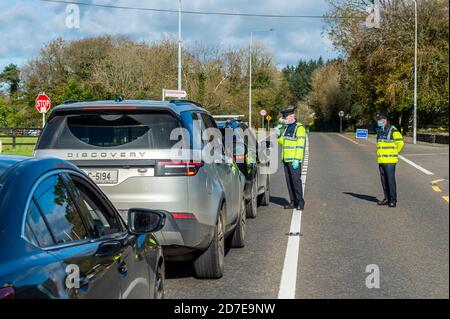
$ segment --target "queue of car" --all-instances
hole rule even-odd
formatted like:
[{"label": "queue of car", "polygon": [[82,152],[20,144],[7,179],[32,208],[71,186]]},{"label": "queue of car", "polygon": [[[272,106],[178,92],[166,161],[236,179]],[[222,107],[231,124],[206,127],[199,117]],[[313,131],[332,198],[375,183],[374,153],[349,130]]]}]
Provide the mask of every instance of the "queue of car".
[{"label": "queue of car", "polygon": [[[261,173],[260,167],[269,163],[258,155],[256,138],[249,129],[244,137],[241,132],[248,128],[239,117],[217,123],[210,114],[197,103],[183,100],[157,101],[120,100],[112,101],[82,102],[71,101],[54,108],[38,141],[32,158],[0,156],[0,247],[3,252],[0,256],[0,298],[162,298],[164,294],[165,261],[191,260],[193,264],[196,278],[221,278],[224,270],[225,247],[245,247],[246,217],[256,217],[257,204],[267,205],[269,200],[269,175]],[[195,136],[204,136],[209,128],[235,131],[232,150],[227,149],[224,140],[208,136],[206,140]],[[218,158],[211,161],[204,161],[202,151],[208,143],[221,151]],[[179,140],[171,135],[178,130],[188,134],[175,160],[173,150]]]}]

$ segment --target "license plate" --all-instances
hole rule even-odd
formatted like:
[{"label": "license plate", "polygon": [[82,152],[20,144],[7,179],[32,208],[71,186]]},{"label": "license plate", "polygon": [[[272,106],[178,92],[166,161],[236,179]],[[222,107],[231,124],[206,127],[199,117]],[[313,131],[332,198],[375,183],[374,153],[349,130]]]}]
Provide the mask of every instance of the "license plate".
[{"label": "license plate", "polygon": [[84,170],[84,171],[95,183],[100,184],[114,184],[118,182],[118,170]]}]

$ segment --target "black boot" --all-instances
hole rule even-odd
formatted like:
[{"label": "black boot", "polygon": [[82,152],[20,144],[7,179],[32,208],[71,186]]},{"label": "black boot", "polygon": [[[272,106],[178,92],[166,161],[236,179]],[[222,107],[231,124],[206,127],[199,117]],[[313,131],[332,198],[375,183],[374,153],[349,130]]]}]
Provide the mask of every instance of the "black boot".
[{"label": "black boot", "polygon": [[389,203],[390,202],[386,199],[384,199],[379,201],[378,200],[377,205],[382,206],[388,205]]},{"label": "black boot", "polygon": [[296,206],[296,210],[300,210],[303,211],[304,209],[305,203],[303,202],[300,203],[295,205]]},{"label": "black boot", "polygon": [[284,209],[293,209],[295,208],[295,204],[294,201],[292,201],[288,204],[285,204],[284,207]]},{"label": "black boot", "polygon": [[391,202],[389,202],[389,207],[394,208],[396,207],[397,203],[393,201]]}]

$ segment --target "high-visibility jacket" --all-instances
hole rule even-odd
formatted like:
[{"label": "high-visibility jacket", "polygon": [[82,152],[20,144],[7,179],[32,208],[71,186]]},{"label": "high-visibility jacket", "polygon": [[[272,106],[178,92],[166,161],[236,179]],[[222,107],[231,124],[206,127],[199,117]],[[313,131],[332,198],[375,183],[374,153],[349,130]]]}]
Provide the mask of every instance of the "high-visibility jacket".
[{"label": "high-visibility jacket", "polygon": [[287,127],[284,130],[278,139],[279,144],[282,146],[282,156],[281,160],[286,163],[292,162],[296,159],[302,162],[304,155],[304,150],[306,138],[306,131],[304,127],[301,123],[297,122],[295,130],[291,137],[286,135]]},{"label": "high-visibility jacket", "polygon": [[398,162],[398,154],[400,153],[404,146],[403,136],[401,134],[394,126],[389,126],[384,129],[380,129],[377,133],[377,160],[378,164],[394,164]]}]

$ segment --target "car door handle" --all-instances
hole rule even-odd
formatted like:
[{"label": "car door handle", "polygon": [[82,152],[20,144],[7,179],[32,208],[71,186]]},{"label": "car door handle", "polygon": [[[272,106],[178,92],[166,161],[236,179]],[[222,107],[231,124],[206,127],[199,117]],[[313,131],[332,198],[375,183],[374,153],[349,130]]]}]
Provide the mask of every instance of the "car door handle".
[{"label": "car door handle", "polygon": [[121,242],[117,240],[109,240],[111,241],[106,241],[100,244],[95,254],[96,257],[105,257],[112,256],[117,253],[121,250],[123,246]]}]

